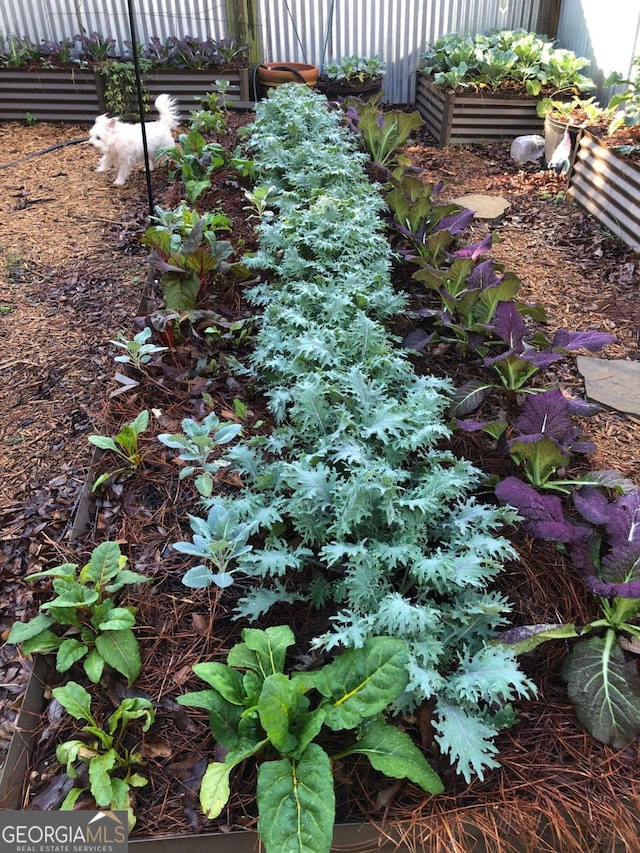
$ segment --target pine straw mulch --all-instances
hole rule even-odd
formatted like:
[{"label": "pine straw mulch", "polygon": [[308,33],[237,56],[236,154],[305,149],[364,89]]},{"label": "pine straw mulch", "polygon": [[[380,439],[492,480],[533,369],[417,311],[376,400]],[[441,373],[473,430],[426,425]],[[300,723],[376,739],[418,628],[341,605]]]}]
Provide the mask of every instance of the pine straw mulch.
[{"label": "pine straw mulch", "polygon": [[[197,805],[197,788],[213,749],[205,716],[176,705],[175,696],[203,686],[190,672],[194,662],[225,656],[242,626],[229,618],[230,608],[243,589],[189,591],[179,582],[189,563],[169,545],[189,534],[185,513],[197,511],[197,499],[185,480],[178,486],[178,470],[169,453],[150,438],[142,439],[148,454],[139,477],[111,487],[89,501],[89,524],[72,542],[69,532],[91,461],[88,433],[111,434],[145,406],[153,412],[149,435],[177,430],[182,417],[204,415],[203,390],[222,417],[233,417],[233,398],[247,401],[249,432],[266,416],[259,391],[225,374],[223,349],[214,354],[222,370],[185,374],[181,366],[201,352],[197,336],[188,339],[151,379],[130,393],[108,398],[114,388],[111,340],[120,329],[131,329],[147,268],[139,240],[147,215],[144,179],[139,175],[118,192],[92,170],[96,158],[87,145],[74,145],[0,173],[4,211],[0,224],[3,258],[0,327],[5,381],[0,388],[0,462],[8,473],[0,505],[3,529],[0,554],[3,589],[3,630],[16,618],[28,618],[50,592],[41,584],[33,593],[21,579],[27,572],[68,561],[80,562],[105,538],[119,540],[136,570],[154,577],[136,599],[144,666],[134,691],[151,697],[157,705],[157,722],[144,743],[149,788],[138,790],[136,837],[255,827],[254,778],[251,765],[237,772],[231,803],[218,822],[205,822]],[[501,767],[467,785],[440,761],[433,746],[428,707],[405,722],[443,777],[447,793],[430,800],[414,785],[383,779],[362,760],[339,762],[335,769],[340,821],[369,819],[409,849],[468,853],[483,837],[488,851],[638,851],[638,743],[617,752],[594,741],[579,728],[557,672],[566,649],[559,643],[541,647],[522,661],[540,689],[539,698],[518,703],[519,723],[498,738]],[[492,254],[523,279],[523,298],[545,305],[551,327],[607,329],[618,335],[606,356],[638,358],[638,256],[604,232],[579,209],[557,197],[563,186],[552,176],[509,161],[507,144],[440,150],[425,136],[407,151],[427,180],[445,179],[444,199],[470,192],[500,192],[513,206],[495,229],[501,238]],[[571,569],[552,548],[512,533],[521,559],[507,566],[498,584],[514,603],[514,617],[518,622],[588,621],[594,604]],[[637,419],[605,409],[585,426],[598,448],[590,467],[617,468],[637,481],[640,426]],[[24,802],[32,807],[56,807],[67,784],[50,761],[53,737],[69,737],[73,729],[55,717],[44,720]],[[78,127],[0,125],[6,161],[80,134]],[[8,736],[28,665],[5,646],[3,726]],[[293,664],[308,665],[303,638],[322,630],[325,616],[282,607],[268,617],[274,623],[289,622],[300,641]],[[240,188],[224,175],[208,199],[232,208],[235,229],[252,245]],[[248,316],[240,284],[225,282],[212,306],[229,320]],[[116,678],[94,693],[100,715],[108,714],[127,688]],[[167,208],[178,201],[175,190],[159,172],[153,179],[157,196]],[[464,439],[471,460],[491,469],[492,455]],[[566,367],[557,381],[582,389],[574,370]],[[235,487],[228,473],[217,483],[221,491]],[[47,694],[56,676],[49,672]],[[478,223],[476,238],[487,228]],[[429,367],[443,369],[436,358]]]}]

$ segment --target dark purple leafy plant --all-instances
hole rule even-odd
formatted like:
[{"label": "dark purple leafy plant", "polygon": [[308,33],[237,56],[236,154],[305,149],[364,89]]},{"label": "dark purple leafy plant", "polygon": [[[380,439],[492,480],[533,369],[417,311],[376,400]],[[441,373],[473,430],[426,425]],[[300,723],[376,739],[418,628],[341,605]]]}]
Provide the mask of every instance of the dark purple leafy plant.
[{"label": "dark purple leafy plant", "polygon": [[[621,637],[640,639],[640,628],[637,623],[640,610],[640,489],[636,488],[610,502],[598,489],[587,486],[574,493],[574,505],[588,525],[578,524],[567,518],[559,498],[551,495],[541,495],[529,485],[511,477],[497,485],[496,492],[500,502],[515,507],[523,519],[524,528],[534,536],[556,541],[566,547],[574,563],[582,569],[587,587],[601,599],[602,616],[581,627],[571,623],[537,624],[513,628],[502,635],[501,641],[520,654],[529,652],[542,643],[559,638],[577,640],[564,661],[561,672],[578,720],[593,737],[618,749],[626,748],[640,733],[640,679],[634,662],[627,659],[619,642]],[[603,480],[614,480],[613,472],[603,472]]]}]

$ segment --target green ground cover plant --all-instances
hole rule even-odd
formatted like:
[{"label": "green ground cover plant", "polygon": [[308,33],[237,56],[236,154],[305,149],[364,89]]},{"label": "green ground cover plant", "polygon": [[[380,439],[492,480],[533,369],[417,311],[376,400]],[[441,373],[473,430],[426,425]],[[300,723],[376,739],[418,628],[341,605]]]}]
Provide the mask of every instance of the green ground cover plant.
[{"label": "green ground cover plant", "polygon": [[[128,811],[129,830],[133,829],[136,822],[132,799],[132,789],[143,787],[148,784],[148,779],[136,771],[135,767],[144,762],[138,746],[130,748],[123,742],[132,721],[141,720],[143,733],[148,731],[155,718],[153,705],[149,700],[139,697],[124,698],[110,716],[104,727],[99,724],[91,710],[91,695],[78,683],[70,680],[66,685],[52,689],[52,695],[71,716],[86,723],[81,730],[83,736],[59,744],[56,751],[57,760],[66,767],[67,775],[76,781],[61,805],[61,810],[72,810],[79,799],[86,791],[90,792],[98,807]],[[85,775],[79,772],[78,765],[85,765]]]}]

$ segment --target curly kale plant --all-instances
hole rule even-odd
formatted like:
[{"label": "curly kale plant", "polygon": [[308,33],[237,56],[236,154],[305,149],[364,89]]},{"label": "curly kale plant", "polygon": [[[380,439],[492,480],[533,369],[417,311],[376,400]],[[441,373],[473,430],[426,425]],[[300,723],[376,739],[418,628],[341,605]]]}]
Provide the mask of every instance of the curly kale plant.
[{"label": "curly kale plant", "polygon": [[439,446],[450,433],[444,421],[450,390],[448,383],[430,376],[417,376],[383,324],[405,305],[405,298],[393,291],[389,276],[391,251],[383,235],[382,200],[364,176],[357,140],[326,107],[326,99],[302,86],[281,86],[259,105],[250,143],[263,184],[272,187],[274,215],[260,222],[260,250],[246,263],[267,272],[270,280],[252,289],[250,299],[264,311],[252,361],[278,425],[271,434],[234,447],[226,455],[246,485],[237,495],[215,499],[234,514],[238,525],[252,524],[251,548],[238,555],[232,569],[254,583],[238,606],[238,615],[254,620],[276,602],[301,600],[333,607],[332,628],[313,642],[318,648],[360,648],[370,637],[385,635],[405,640],[409,651],[407,688],[394,700],[397,710],[410,710],[430,700],[437,743],[466,778],[496,764],[494,734],[513,720],[510,701],[533,690],[510,651],[490,644],[507,619],[510,604],[489,585],[513,550],[498,530],[513,514],[478,502],[473,495],[482,473]]}]

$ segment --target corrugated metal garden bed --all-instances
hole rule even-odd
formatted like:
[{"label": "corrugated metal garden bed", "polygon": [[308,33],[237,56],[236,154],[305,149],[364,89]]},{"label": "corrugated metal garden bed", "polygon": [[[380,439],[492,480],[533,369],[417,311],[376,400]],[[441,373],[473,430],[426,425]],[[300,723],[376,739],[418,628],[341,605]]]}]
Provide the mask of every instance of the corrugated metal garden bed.
[{"label": "corrugated metal garden bed", "polygon": [[521,96],[505,94],[455,93],[434,85],[428,76],[417,74],[416,105],[425,122],[426,128],[440,145],[472,143],[531,134],[543,134],[544,121],[536,114],[537,97]]},{"label": "corrugated metal garden bed", "polygon": [[637,164],[620,156],[589,132],[585,132],[580,140],[571,182],[568,192],[570,198],[577,202],[627,245],[636,251],[640,251],[640,169]]}]

